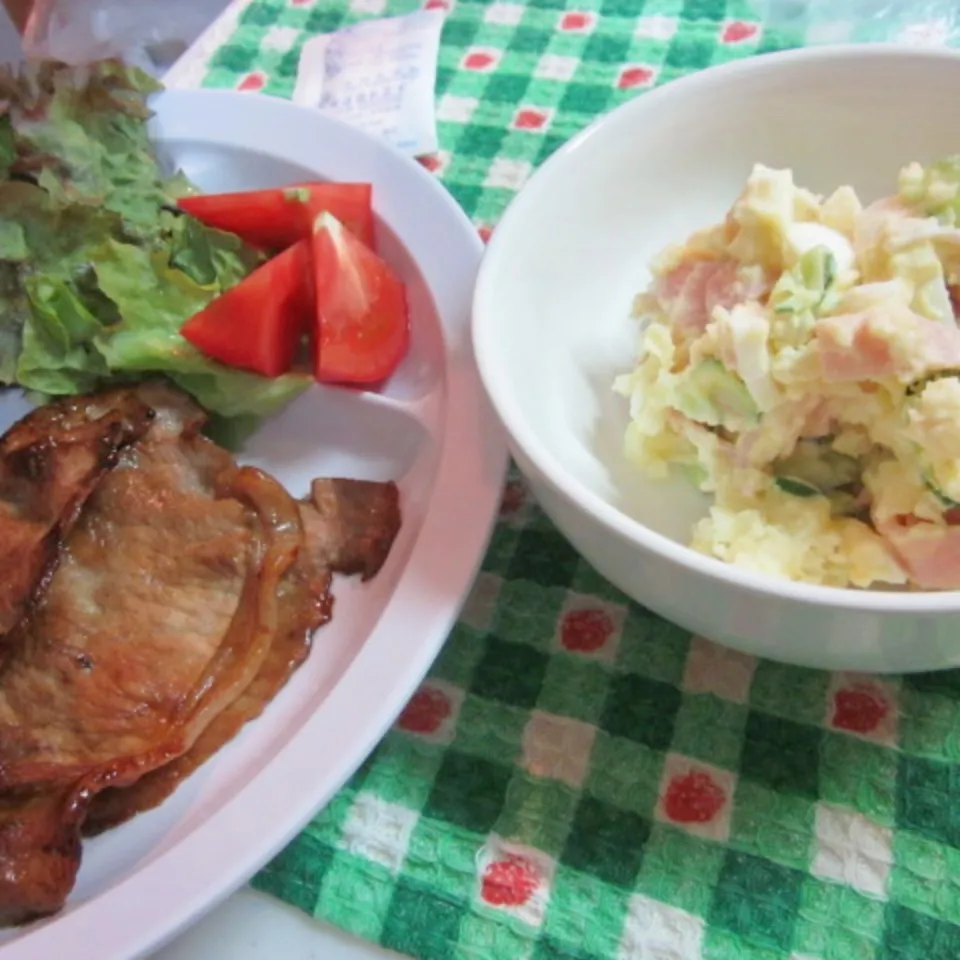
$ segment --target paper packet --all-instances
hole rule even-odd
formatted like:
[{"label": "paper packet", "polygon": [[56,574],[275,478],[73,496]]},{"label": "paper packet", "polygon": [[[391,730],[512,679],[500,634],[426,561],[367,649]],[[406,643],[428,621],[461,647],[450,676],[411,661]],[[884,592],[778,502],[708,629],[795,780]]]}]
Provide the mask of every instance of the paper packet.
[{"label": "paper packet", "polygon": [[434,95],[440,38],[444,20],[444,10],[428,9],[402,16],[361,22],[331,34],[319,35],[308,40],[302,50],[293,98],[296,103],[317,108],[326,114],[383,137],[400,149],[415,156],[433,153],[437,147]]}]

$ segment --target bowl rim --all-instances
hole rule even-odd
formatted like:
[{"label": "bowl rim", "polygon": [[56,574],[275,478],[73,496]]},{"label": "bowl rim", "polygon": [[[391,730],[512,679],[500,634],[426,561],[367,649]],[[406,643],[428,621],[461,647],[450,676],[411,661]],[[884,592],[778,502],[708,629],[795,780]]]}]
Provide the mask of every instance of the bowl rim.
[{"label": "bowl rim", "polygon": [[736,79],[742,75],[775,72],[787,65],[836,61],[889,60],[893,65],[919,61],[960,65],[960,50],[876,42],[808,47],[751,56],[691,73],[640,95],[601,115],[559,148],[533,174],[504,212],[491,236],[480,267],[474,291],[471,330],[476,361],[487,393],[512,443],[564,499],[595,517],[609,532],[696,574],[763,597],[840,610],[911,615],[960,612],[960,590],[913,592],[886,591],[809,584],[743,569],[693,549],[653,530],[605,501],[564,469],[507,391],[501,391],[497,359],[498,343],[485,319],[493,314],[487,304],[493,299],[491,278],[499,261],[508,256],[513,234],[535,201],[533,186],[538,192],[560,166],[593,137],[635,122],[647,112],[668,107],[671,100],[693,95],[718,81]]}]

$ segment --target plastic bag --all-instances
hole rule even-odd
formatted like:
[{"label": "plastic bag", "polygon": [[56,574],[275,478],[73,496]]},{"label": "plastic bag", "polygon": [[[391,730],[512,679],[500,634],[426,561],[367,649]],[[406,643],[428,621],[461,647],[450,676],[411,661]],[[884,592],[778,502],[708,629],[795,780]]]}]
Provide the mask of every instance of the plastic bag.
[{"label": "plastic bag", "polygon": [[225,8],[229,0],[36,0],[24,31],[23,48],[28,56],[51,57],[74,64],[112,56],[118,56],[156,76],[160,76]]},{"label": "plastic bag", "polygon": [[813,44],[882,41],[935,46],[960,45],[960,3],[956,0],[754,0],[767,30],[775,30],[803,44]]}]

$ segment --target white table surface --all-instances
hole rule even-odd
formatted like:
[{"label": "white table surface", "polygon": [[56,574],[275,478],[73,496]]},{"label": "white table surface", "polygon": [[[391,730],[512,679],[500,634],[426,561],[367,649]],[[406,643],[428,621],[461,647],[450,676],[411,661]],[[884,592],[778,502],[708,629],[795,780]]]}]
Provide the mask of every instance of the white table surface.
[{"label": "white table surface", "polygon": [[247,887],[233,896],[180,937],[152,956],[152,960],[259,960],[266,957],[276,957],[285,960],[396,960],[400,955],[382,950],[311,919],[301,912],[278,901],[274,898]]}]

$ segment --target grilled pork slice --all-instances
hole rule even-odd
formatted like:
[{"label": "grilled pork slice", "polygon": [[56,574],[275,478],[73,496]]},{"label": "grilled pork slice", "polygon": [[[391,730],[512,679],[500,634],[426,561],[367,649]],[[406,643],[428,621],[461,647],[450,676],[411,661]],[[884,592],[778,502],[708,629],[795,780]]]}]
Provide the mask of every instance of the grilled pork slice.
[{"label": "grilled pork slice", "polygon": [[252,684],[215,718],[186,754],[145,775],[129,788],[107,788],[94,799],[85,824],[84,834],[96,834],[160,803],[188,776],[237,734],[245,723],[258,716],[308,655],[312,632],[331,618],[333,598],[330,592],[332,573],[360,574],[365,581],[376,574],[384,563],[400,527],[398,491],[395,484],[341,479],[322,479],[312,485],[312,501],[298,505],[307,542],[280,585],[280,625],[269,653]]},{"label": "grilled pork slice", "polygon": [[250,685],[265,661],[279,626],[280,584],[304,543],[297,503],[273,480],[256,470],[236,467],[229,455],[199,435],[183,431],[183,419],[159,409],[156,425],[97,486],[60,554],[59,564],[41,600],[11,636],[10,654],[0,676],[0,921],[19,922],[58,910],[72,887],[80,859],[79,833],[93,797],[107,786],[122,786],[186,753],[211,722]]},{"label": "grilled pork slice", "polygon": [[39,592],[56,563],[60,544],[74,524],[84,503],[104,473],[113,467],[119,452],[143,436],[151,424],[152,410],[134,390],[126,389],[90,396],[67,398],[37,409],[0,437],[0,641],[15,626]]}]

